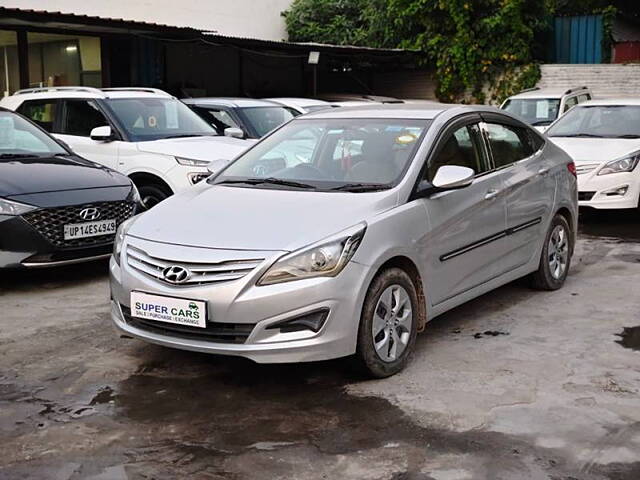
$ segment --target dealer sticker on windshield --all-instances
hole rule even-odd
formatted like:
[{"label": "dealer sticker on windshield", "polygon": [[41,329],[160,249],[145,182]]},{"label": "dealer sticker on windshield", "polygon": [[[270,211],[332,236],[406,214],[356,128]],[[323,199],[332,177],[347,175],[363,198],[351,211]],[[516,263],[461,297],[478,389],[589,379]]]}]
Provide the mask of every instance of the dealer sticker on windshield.
[{"label": "dealer sticker on windshield", "polygon": [[138,318],[169,323],[202,328],[206,328],[206,302],[204,301],[162,296],[145,293],[143,292],[131,291],[131,313],[133,317]]}]

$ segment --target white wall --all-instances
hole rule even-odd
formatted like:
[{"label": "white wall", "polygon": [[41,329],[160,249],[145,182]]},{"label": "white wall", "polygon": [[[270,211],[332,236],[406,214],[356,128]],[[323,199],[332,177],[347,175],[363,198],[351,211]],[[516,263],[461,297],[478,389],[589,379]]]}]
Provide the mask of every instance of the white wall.
[{"label": "white wall", "polygon": [[215,31],[223,35],[279,41],[287,38],[284,21],[280,13],[288,8],[293,0],[0,0],[0,6],[11,8],[29,9],[113,18],[136,21],[142,21],[182,27],[190,27],[205,31]]}]

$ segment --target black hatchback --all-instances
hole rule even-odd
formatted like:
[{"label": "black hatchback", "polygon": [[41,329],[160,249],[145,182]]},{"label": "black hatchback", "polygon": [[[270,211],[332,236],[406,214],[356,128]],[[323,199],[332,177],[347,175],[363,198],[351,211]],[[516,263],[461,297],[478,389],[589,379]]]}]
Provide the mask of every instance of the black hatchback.
[{"label": "black hatchback", "polygon": [[55,266],[109,257],[118,225],[141,210],[139,195],[131,180],[122,174],[78,156],[39,127],[20,115],[0,108],[0,268]]}]

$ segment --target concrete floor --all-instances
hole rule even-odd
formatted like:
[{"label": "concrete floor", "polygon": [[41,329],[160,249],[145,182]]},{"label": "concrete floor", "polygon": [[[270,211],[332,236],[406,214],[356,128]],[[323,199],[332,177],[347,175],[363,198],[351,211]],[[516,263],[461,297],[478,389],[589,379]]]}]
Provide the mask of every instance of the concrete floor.
[{"label": "concrete floor", "polygon": [[284,366],[259,366],[246,361],[171,350],[115,336],[108,317],[106,264],[100,263],[48,271],[28,272],[0,278],[0,479],[177,479],[457,479],[640,480],[640,351],[640,301],[640,223],[637,215],[589,215],[584,221],[571,275],[562,291],[548,293],[530,291],[521,281],[508,285],[432,321],[419,339],[412,363],[403,373],[383,381],[365,381],[353,374],[344,361]]}]

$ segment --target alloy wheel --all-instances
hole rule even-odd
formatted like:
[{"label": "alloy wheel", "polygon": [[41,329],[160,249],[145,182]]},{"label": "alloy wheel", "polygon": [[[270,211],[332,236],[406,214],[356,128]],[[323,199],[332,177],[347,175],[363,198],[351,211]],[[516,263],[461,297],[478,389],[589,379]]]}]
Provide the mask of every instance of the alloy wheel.
[{"label": "alloy wheel", "polygon": [[548,250],[548,256],[549,270],[554,279],[558,280],[562,278],[566,270],[569,256],[568,238],[566,229],[561,225],[556,225],[549,239]]},{"label": "alloy wheel", "polygon": [[385,362],[392,362],[398,359],[405,350],[410,340],[413,320],[413,314],[410,297],[405,288],[398,284],[394,284],[387,287],[379,297],[375,310],[372,325],[372,334],[375,351],[380,359]]}]

